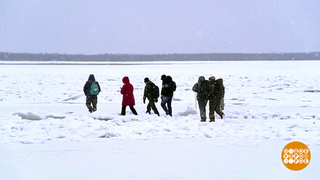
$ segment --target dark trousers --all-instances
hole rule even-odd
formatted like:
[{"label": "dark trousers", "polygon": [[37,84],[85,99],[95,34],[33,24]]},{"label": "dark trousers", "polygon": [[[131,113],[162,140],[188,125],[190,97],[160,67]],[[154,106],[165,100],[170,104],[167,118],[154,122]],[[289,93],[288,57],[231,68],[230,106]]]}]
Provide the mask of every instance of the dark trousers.
[{"label": "dark trousers", "polygon": [[215,111],[221,118],[224,113],[222,112],[220,108],[221,98],[214,98],[210,100],[209,103],[209,117],[211,121],[214,121],[215,119]]},{"label": "dark trousers", "polygon": [[90,113],[96,111],[97,109],[97,97],[87,96],[86,99],[86,105]]},{"label": "dark trousers", "polygon": [[[130,109],[134,115],[138,115],[133,105],[128,106],[131,108]],[[125,115],[126,113],[126,108],[127,106],[122,106],[121,115]]]},{"label": "dark trousers", "polygon": [[155,112],[154,113],[158,115],[159,116],[160,115],[155,105],[155,100],[150,98],[150,100],[148,97],[149,102],[147,106],[147,113],[150,113],[151,109]]},{"label": "dark trousers", "polygon": [[161,106],[166,113],[166,115],[168,115],[172,116],[172,105],[171,107],[172,101],[172,97],[164,96],[162,97]]},{"label": "dark trousers", "polygon": [[198,103],[200,112],[201,121],[206,121],[206,108],[208,101],[209,100],[204,100],[198,99]]}]

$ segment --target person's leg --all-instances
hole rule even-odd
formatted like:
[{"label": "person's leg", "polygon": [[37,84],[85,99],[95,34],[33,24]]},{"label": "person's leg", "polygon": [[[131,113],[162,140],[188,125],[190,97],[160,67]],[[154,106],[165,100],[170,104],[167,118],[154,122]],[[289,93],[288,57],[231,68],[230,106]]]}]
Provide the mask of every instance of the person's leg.
[{"label": "person's leg", "polygon": [[90,113],[94,112],[93,111],[93,109],[91,105],[92,101],[92,99],[91,98],[87,96],[86,99],[86,105]]},{"label": "person's leg", "polygon": [[171,117],[172,115],[172,97],[169,97],[168,102],[167,100],[168,109],[168,113]]},{"label": "person's leg", "polygon": [[138,115],[133,105],[129,106],[131,110],[134,115]]},{"label": "person's leg", "polygon": [[215,112],[219,115],[222,120],[224,116],[224,113],[221,111],[220,106],[221,98],[214,98],[214,108]]},{"label": "person's leg", "polygon": [[203,122],[207,121],[206,120],[206,110],[207,100],[198,100],[199,107],[201,120]]},{"label": "person's leg", "polygon": [[224,113],[218,108],[217,107],[216,111],[218,115],[219,115],[222,120],[224,116]]},{"label": "person's leg", "polygon": [[126,112],[126,106],[122,106],[121,115],[125,116]]},{"label": "person's leg", "polygon": [[150,114],[151,108],[151,102],[148,98],[148,102],[149,101],[147,105],[147,109],[148,110],[145,112]]},{"label": "person's leg", "polygon": [[157,114],[159,117],[160,115],[155,105],[155,103],[153,99],[150,99],[149,102],[150,106],[156,115]]},{"label": "person's leg", "polygon": [[162,107],[166,114],[167,116],[169,114],[168,110],[166,106],[166,105],[168,102],[168,97],[164,96],[165,97],[162,97],[161,103],[161,107]]},{"label": "person's leg", "polygon": [[98,110],[97,109],[97,98],[96,98],[92,100],[93,110],[94,111]]},{"label": "person's leg", "polygon": [[214,100],[210,100],[209,103],[209,116],[210,122],[214,122],[215,120],[215,116],[214,111],[215,113],[214,104]]}]

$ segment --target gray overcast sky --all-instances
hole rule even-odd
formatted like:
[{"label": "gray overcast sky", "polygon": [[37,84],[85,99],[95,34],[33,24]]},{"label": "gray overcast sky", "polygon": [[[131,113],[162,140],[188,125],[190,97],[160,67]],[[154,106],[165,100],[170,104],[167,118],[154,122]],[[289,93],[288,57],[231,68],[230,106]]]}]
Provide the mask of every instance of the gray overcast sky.
[{"label": "gray overcast sky", "polygon": [[316,0],[177,0],[0,0],[0,52],[54,53],[81,54],[126,53],[142,54],[165,53],[207,53],[226,52],[249,53],[284,52],[305,52],[320,51],[320,1]]}]

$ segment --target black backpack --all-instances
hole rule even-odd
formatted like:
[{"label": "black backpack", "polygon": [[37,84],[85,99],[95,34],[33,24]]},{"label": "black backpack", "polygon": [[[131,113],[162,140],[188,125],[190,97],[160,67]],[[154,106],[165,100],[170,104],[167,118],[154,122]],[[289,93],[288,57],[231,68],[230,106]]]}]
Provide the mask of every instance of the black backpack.
[{"label": "black backpack", "polygon": [[198,90],[198,98],[208,100],[210,99],[210,88],[209,81],[207,80],[202,81],[199,85]]},{"label": "black backpack", "polygon": [[224,98],[225,90],[223,83],[223,79],[219,78],[221,79],[218,79],[214,82],[216,82],[215,85],[214,92],[214,96],[217,98]]},{"label": "black backpack", "polygon": [[150,94],[152,98],[156,99],[159,98],[159,93],[160,95],[159,91],[159,87],[157,85],[153,84],[152,86],[152,90]]},{"label": "black backpack", "polygon": [[175,91],[176,91],[176,84],[173,80],[172,82],[172,90]]}]

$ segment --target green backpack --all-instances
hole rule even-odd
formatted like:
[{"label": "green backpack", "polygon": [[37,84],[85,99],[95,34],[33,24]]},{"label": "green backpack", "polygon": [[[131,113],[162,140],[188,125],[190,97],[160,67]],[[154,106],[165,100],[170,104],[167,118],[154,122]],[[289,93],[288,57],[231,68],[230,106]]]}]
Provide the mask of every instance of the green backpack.
[{"label": "green backpack", "polygon": [[93,95],[98,95],[99,93],[99,87],[96,81],[95,81],[91,83],[90,90],[90,94]]}]

